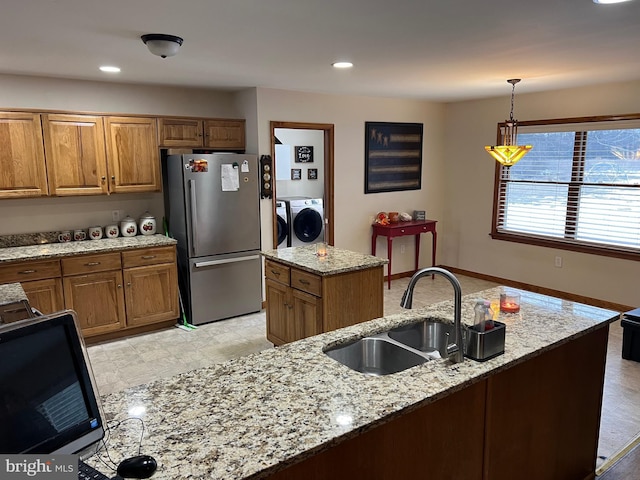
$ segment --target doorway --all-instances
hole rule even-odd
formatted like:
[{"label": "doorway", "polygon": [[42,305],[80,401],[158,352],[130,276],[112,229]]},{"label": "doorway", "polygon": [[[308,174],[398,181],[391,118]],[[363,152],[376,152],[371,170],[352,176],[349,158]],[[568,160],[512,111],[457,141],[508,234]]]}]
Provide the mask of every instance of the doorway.
[{"label": "doorway", "polygon": [[[306,123],[294,122],[270,121],[271,141],[271,156],[273,160],[272,165],[272,178],[276,179],[279,175],[276,158],[276,129],[307,130],[318,131],[322,133],[323,152],[322,157],[317,160],[322,162],[323,182],[323,194],[324,206],[323,210],[324,216],[324,237],[326,242],[332,246],[334,243],[334,163],[334,124]],[[276,200],[278,195],[277,186],[275,179],[272,183],[273,187],[272,210],[273,225],[272,225],[274,249],[278,244],[278,216],[276,210]]]}]

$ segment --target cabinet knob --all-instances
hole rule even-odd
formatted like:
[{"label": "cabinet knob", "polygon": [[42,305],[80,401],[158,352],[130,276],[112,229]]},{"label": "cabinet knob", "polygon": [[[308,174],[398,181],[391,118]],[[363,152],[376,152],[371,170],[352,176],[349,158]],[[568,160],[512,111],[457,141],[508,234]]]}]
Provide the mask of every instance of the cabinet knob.
[{"label": "cabinet knob", "polygon": [[111,179],[114,184],[115,182],[115,175],[111,176]]},{"label": "cabinet knob", "polygon": [[131,287],[131,282],[127,282],[127,287]]},{"label": "cabinet knob", "polygon": [[106,176],[102,176],[101,179],[102,183],[105,183],[106,180]]},{"label": "cabinet knob", "polygon": [[121,289],[123,287],[121,286],[123,285],[119,284],[118,283],[117,288]]}]

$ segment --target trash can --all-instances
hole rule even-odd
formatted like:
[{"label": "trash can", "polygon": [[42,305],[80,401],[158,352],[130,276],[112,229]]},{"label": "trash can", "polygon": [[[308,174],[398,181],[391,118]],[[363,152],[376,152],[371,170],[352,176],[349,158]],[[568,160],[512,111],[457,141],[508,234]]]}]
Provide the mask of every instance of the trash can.
[{"label": "trash can", "polygon": [[621,325],[623,329],[622,358],[625,359],[640,362],[640,308],[625,313],[621,321]]}]

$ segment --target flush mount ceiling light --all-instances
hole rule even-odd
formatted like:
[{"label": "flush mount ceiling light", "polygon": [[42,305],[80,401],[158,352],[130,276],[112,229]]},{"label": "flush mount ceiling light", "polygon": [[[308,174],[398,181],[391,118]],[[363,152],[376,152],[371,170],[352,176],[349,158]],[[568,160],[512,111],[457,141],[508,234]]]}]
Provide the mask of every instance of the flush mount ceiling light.
[{"label": "flush mount ceiling light", "polygon": [[626,2],[631,0],[593,0],[594,3],[599,4],[613,4]]},{"label": "flush mount ceiling light", "polygon": [[495,146],[485,146],[485,150],[495,159],[504,166],[509,167],[518,162],[526,153],[532,149],[532,145],[516,146],[517,130],[517,120],[514,119],[513,114],[514,107],[515,85],[522,80],[518,79],[510,79],[506,81],[512,85],[511,103],[511,107],[509,120],[505,121],[504,131],[502,136],[503,144]]},{"label": "flush mount ceiling light", "polygon": [[342,69],[349,68],[353,67],[353,63],[345,61],[339,61],[341,62],[336,62],[331,65],[335,68]]},{"label": "flush mount ceiling light", "polygon": [[144,42],[151,53],[164,58],[176,55],[183,43],[183,39],[174,35],[160,34],[147,34],[141,36],[142,41]]}]

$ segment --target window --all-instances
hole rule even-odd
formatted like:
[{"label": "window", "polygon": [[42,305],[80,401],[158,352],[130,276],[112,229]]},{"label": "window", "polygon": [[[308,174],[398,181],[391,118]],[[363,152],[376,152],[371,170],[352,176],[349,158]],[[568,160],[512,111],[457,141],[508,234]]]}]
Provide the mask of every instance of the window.
[{"label": "window", "polygon": [[640,259],[640,114],[623,117],[551,120],[542,122],[523,122],[519,125],[518,144],[530,144],[534,147],[520,162],[509,168],[498,165],[492,234],[493,238],[614,256]]}]

